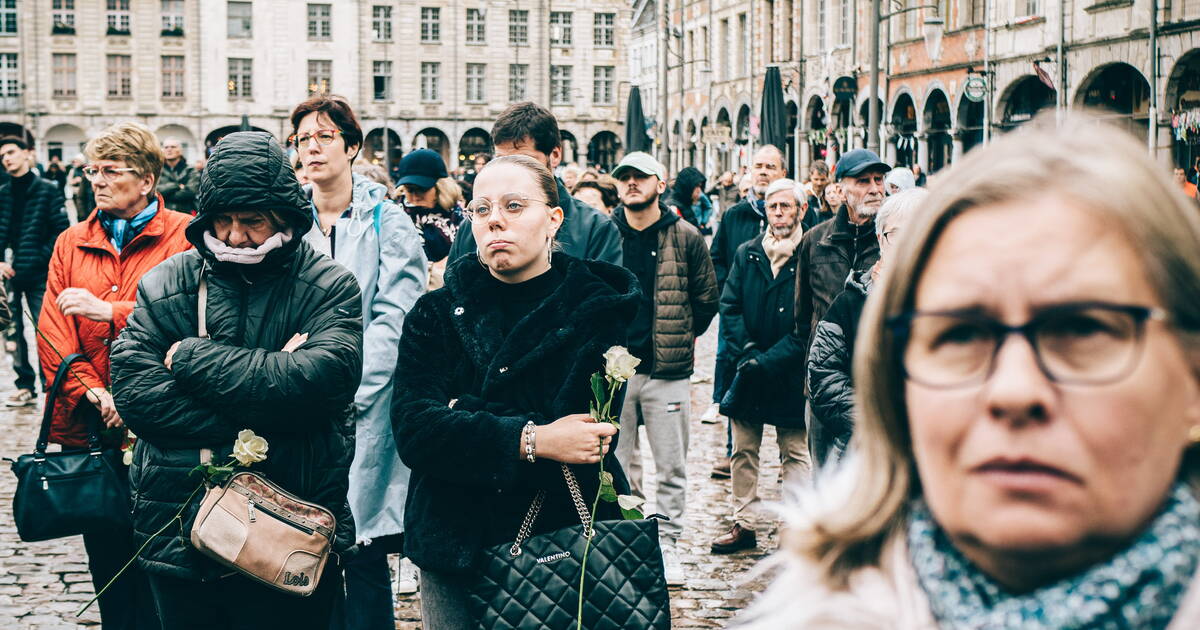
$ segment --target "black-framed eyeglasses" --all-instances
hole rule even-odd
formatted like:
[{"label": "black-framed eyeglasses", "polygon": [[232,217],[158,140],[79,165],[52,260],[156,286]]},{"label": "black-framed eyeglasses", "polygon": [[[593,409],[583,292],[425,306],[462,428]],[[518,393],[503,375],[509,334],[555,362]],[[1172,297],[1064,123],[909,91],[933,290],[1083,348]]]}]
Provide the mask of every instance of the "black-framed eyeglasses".
[{"label": "black-framed eyeglasses", "polygon": [[1144,346],[1146,320],[1169,321],[1169,315],[1161,308],[1090,301],[1059,304],[1042,309],[1024,325],[1011,326],[974,310],[929,312],[911,311],[891,318],[886,322],[896,337],[905,378],[932,388],[955,388],[983,384],[992,374],[999,351],[1012,334],[1020,334],[1032,347],[1040,370],[1050,380],[1057,383],[1079,385],[1104,385],[1125,379],[1138,363]]},{"label": "black-framed eyeglasses", "polygon": [[465,214],[472,223],[483,223],[491,219],[493,210],[499,210],[506,219],[514,219],[518,217],[530,206],[537,203],[548,205],[546,201],[531,198],[519,193],[509,193],[501,196],[496,202],[483,197],[476,197],[465,207]]}]

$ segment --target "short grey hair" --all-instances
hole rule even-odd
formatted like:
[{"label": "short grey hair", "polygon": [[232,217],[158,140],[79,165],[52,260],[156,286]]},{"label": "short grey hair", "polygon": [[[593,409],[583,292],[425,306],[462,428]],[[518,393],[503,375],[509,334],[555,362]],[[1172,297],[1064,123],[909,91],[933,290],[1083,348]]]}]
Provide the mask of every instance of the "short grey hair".
[{"label": "short grey hair", "polygon": [[903,190],[885,199],[875,218],[875,224],[877,236],[881,236],[891,224],[899,218],[903,218],[924,205],[929,195],[928,190],[921,188],[912,188],[907,190]]},{"label": "short grey hair", "polygon": [[797,203],[803,204],[806,200],[802,187],[798,185],[795,181],[789,178],[781,178],[771,183],[767,188],[763,196],[764,200],[781,191],[791,191]]}]

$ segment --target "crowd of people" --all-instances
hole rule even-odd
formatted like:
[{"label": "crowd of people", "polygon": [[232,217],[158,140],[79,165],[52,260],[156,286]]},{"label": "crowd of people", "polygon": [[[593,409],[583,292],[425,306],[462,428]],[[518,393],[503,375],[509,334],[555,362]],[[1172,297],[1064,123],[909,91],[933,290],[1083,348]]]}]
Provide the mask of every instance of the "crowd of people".
[{"label": "crowd of people", "polygon": [[[758,146],[745,173],[723,172],[712,180],[691,166],[671,174],[649,153],[628,152],[610,172],[563,163],[562,139],[553,113],[529,101],[508,106],[491,129],[494,151],[452,170],[435,150],[414,149],[389,171],[362,158],[363,130],[349,101],[322,94],[294,106],[286,145],[264,132],[236,132],[218,141],[199,170],[183,160],[181,144],[134,123],[116,124],[94,137],[71,165],[38,166],[27,138],[0,137],[5,180],[0,187],[0,270],[14,316],[8,335],[16,381],[8,406],[33,405],[68,355],[83,354],[56,398],[49,440],[68,449],[86,448],[96,426],[110,446],[133,442],[126,468],[132,504],[131,529],[86,532],[84,542],[96,591],[104,628],[247,627],[391,629],[394,592],[419,592],[424,628],[473,629],[471,594],[482,549],[579,523],[581,510],[568,488],[595,497],[605,470],[616,494],[642,496],[653,483],[665,584],[685,584],[679,538],[689,524],[688,465],[697,339],[717,323],[712,405],[696,414],[703,423],[724,423],[728,443],[711,476],[730,479],[728,524],[702,523],[714,555],[757,549],[773,521],[758,492],[765,426],[772,425],[791,511],[771,588],[740,618],[739,627],[990,628],[1190,627],[1200,622],[1200,508],[1195,461],[1200,430],[1200,244],[1194,168],[1168,175],[1120,132],[1067,119],[1059,129],[1037,120],[932,177],[856,148],[791,179],[780,148]],[[247,428],[269,441],[269,456],[254,469],[300,499],[326,507],[336,519],[331,559],[311,596],[298,599],[231,571],[200,553],[185,535],[200,508],[192,468],[229,459],[235,436]],[[592,417],[593,380],[611,346],[624,346],[639,362],[621,393],[618,427]],[[622,519],[617,503],[598,502],[595,519]],[[653,480],[641,470],[644,451],[655,461]],[[24,344],[36,320],[36,357]]]}]

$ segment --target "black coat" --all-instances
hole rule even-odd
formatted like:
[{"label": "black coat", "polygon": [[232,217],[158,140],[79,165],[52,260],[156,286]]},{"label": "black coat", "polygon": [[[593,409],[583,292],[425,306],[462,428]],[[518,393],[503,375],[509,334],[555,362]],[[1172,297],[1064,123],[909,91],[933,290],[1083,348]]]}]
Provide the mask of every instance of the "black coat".
[{"label": "black coat", "polygon": [[160,179],[157,185],[157,191],[162,195],[167,208],[181,212],[192,214],[196,211],[196,200],[199,184],[199,173],[181,158],[174,167],[164,163]]},{"label": "black coat", "polygon": [[[412,470],[405,512],[404,553],[424,570],[469,573],[479,548],[512,541],[537,490],[546,489],[546,501],[533,530],[536,534],[580,523],[558,463],[540,459],[532,464],[518,458],[521,433],[527,421],[545,425],[567,415],[589,412],[591,374],[603,370],[603,354],[610,346],[623,344],[626,330],[637,308],[638,292],[636,278],[623,268],[595,261],[582,261],[557,253],[552,263],[566,272],[562,284],[505,336],[501,332],[501,311],[488,295],[489,272],[471,258],[460,259],[447,269],[444,287],[420,298],[405,320],[396,373],[392,422],[400,457]],[[598,465],[572,466],[588,506],[598,487]],[[613,472],[618,493],[628,493],[628,485],[613,452],[605,458],[605,470]],[[601,502],[597,519],[621,517],[614,504]]]},{"label": "black coat", "polygon": [[[721,297],[721,333],[733,360],[740,361],[750,353],[766,351],[789,335],[794,326],[794,295],[796,264],[794,256],[783,265],[778,276],[774,276],[760,235],[738,248]],[[804,427],[803,374],[797,370],[771,371],[767,370],[753,371],[739,370],[736,397],[741,401],[728,410],[723,404],[722,412],[742,420],[755,421],[791,428]]]},{"label": "black coat", "polygon": [[818,465],[824,465],[831,456],[839,457],[846,451],[854,426],[854,392],[852,367],[857,330],[871,282],[869,270],[851,274],[845,285],[845,289],[836,299],[816,327],[808,358],[807,372],[812,414],[812,421],[808,433],[810,451]]},{"label": "black coat", "polygon": [[748,201],[742,201],[723,213],[710,248],[711,257],[716,275],[718,289],[722,291],[738,248],[743,244],[763,232],[766,227],[766,215],[761,213]]},{"label": "black coat", "polygon": [[[138,437],[131,474],[135,539],[139,545],[170,520],[198,483],[188,472],[200,462],[200,449],[212,449],[214,463],[226,463],[239,430],[251,429],[269,441],[268,459],[251,467],[292,493],[330,509],[337,519],[334,551],[352,546],[356,533],[347,502],[348,470],[355,449],[351,406],[361,377],[362,347],[361,296],[353,274],[312,248],[300,237],[312,224],[304,197],[278,144],[262,131],[227,135],[218,145],[201,181],[200,213],[187,228],[187,237],[197,248],[174,256],[142,276],[135,309],[112,350],[113,393],[120,415]],[[217,261],[202,239],[216,211],[269,207],[287,218],[295,237],[256,265],[243,265]],[[173,526],[150,542],[138,561],[146,570],[179,578],[207,580],[229,571],[194,551],[187,537],[202,495],[195,496],[184,513],[182,529]],[[197,284],[202,273],[207,277],[207,340],[197,337]],[[308,333],[308,340],[291,354],[279,350],[296,333]],[[179,341],[170,371],[162,363],[168,348]]]},{"label": "black coat", "polygon": [[49,263],[58,235],[69,226],[69,220],[65,212],[65,198],[63,192],[51,181],[35,176],[29,184],[21,226],[13,226],[11,221],[14,211],[14,202],[10,182],[0,187],[0,260],[5,260],[10,231],[19,228],[20,232],[11,263],[15,273],[11,283],[17,289],[30,289],[45,286]]}]

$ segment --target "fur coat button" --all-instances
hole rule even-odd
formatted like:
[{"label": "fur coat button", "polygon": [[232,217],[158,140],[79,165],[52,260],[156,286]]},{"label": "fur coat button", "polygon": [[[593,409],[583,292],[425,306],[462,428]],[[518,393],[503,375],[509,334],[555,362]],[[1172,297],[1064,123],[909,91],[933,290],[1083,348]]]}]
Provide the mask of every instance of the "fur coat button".
[{"label": "fur coat button", "polygon": [[465,312],[464,308],[460,306],[454,309],[453,314],[456,316],[460,316]]},{"label": "fur coat button", "polygon": [[499,373],[503,374],[507,372],[509,368],[507,367],[502,367],[498,369]]}]

